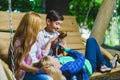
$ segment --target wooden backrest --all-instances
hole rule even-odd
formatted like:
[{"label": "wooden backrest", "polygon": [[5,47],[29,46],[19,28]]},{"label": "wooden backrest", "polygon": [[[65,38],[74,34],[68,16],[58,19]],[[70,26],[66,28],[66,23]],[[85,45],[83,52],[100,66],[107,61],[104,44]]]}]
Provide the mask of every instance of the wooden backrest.
[{"label": "wooden backrest", "polygon": [[[80,33],[79,32],[78,25],[76,21],[74,16],[64,16],[64,18],[65,18],[62,26],[60,30],[62,30],[67,31],[68,35],[66,38],[67,44],[68,47],[76,50],[79,51],[84,54],[85,52],[85,47],[84,42],[86,41],[82,38]],[[10,43],[10,36],[9,29],[10,31],[9,22],[10,24],[9,18],[9,14],[8,12],[0,11],[0,58],[1,58],[5,61],[7,57],[8,48]],[[13,30],[17,30],[16,29],[22,17],[25,13],[12,13],[12,20],[13,26]],[[13,80],[11,78],[11,71],[7,68],[6,67],[8,66],[3,66],[5,67],[5,71],[9,80]],[[46,25],[45,20],[46,14],[40,14],[42,18],[42,22],[43,21],[42,23],[43,29]],[[102,75],[102,73],[98,73],[97,75],[96,73],[90,78],[94,77],[93,78],[98,75],[98,76]],[[2,65],[4,65],[3,63]]]},{"label": "wooden backrest", "polygon": [[[83,42],[83,38],[81,38],[81,36],[79,32],[78,25],[76,21],[74,16],[64,16],[64,20],[61,28],[60,31],[65,30],[63,31],[67,31],[68,36],[66,38],[67,46],[71,48],[82,52],[83,54],[84,52],[84,47],[85,49]],[[9,13],[4,11],[0,11],[0,56],[2,52],[2,54],[7,54],[8,49],[10,42],[10,34],[9,32],[10,28]],[[17,30],[16,29],[21,19],[25,13],[18,13],[12,12],[12,24],[13,30]],[[40,14],[42,18],[42,23],[43,29],[46,25],[46,14]]]},{"label": "wooden backrest", "polygon": [[[59,30],[72,31],[70,32],[78,31],[78,24],[76,22],[75,17],[71,16],[64,16],[65,19],[62,25],[62,28]],[[10,21],[9,20],[9,13],[8,12],[0,11],[0,31],[8,31],[10,29],[9,26]],[[12,15],[12,22],[13,30],[17,30],[16,29],[20,21],[25,13],[17,13],[13,12]],[[46,25],[46,14],[40,14],[42,19],[42,23],[43,29]]]}]

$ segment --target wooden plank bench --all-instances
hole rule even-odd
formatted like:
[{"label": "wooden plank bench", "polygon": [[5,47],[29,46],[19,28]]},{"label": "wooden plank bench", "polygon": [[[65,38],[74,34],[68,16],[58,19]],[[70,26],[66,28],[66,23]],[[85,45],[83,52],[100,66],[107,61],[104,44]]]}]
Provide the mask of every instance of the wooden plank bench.
[{"label": "wooden plank bench", "polygon": [[[60,28],[60,32],[62,30],[67,31],[68,37],[66,37],[66,39],[68,46],[69,47],[79,51],[83,51],[81,52],[84,53],[84,44],[82,44],[82,41],[81,36],[78,29],[78,26],[74,17],[72,16],[64,16],[65,20],[64,21],[61,30]],[[2,58],[5,57],[7,57],[7,53],[10,41],[10,34],[9,32],[10,28],[9,23],[10,23],[9,19],[9,15],[8,12],[0,11],[0,19],[1,17],[0,21],[1,25],[0,23],[0,50],[3,52],[5,56],[2,56]],[[22,17],[25,13],[12,13],[12,23],[13,31],[15,31]],[[42,18],[42,23],[43,29],[46,25],[46,21],[45,23],[46,20],[45,19],[46,15],[44,14],[40,14]],[[1,53],[0,55],[2,55]]]},{"label": "wooden plank bench", "polygon": [[[85,52],[85,44],[84,46],[85,41],[84,38],[82,38],[78,28],[78,25],[76,21],[74,16],[66,16],[68,15],[64,16],[64,18],[65,18],[62,26],[60,30],[60,31],[65,30],[63,31],[67,31],[68,35],[66,38],[67,46],[78,51],[79,51],[84,54]],[[10,20],[9,22],[9,16],[8,12],[0,11],[0,57],[5,63],[6,61],[8,50],[8,49],[10,42],[10,32],[9,34],[10,30],[9,32],[10,28],[9,24]],[[13,30],[15,31],[22,17],[25,13],[14,13],[13,11],[12,16]],[[100,76],[101,76],[105,75],[98,72],[96,72],[91,76],[91,80],[93,79],[94,80],[94,78]],[[42,22],[43,20],[42,24],[43,28],[46,26],[45,19],[46,15],[44,14],[40,14],[42,18]],[[7,76],[10,72],[9,71],[7,72],[6,70]],[[11,80],[11,78],[9,75],[9,80]],[[115,70],[112,71],[115,72]],[[113,72],[109,73],[110,74]]]}]

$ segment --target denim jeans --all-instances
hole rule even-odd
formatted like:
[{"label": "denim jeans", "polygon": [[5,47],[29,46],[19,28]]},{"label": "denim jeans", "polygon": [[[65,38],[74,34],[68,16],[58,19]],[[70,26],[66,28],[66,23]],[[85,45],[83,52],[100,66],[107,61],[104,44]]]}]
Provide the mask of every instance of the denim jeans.
[{"label": "denim jeans", "polygon": [[85,54],[86,60],[87,58],[90,62],[91,63],[93,72],[100,68],[100,66],[105,65],[106,65],[106,66],[111,68],[112,67],[112,63],[111,65],[110,61],[106,60],[103,56],[100,50],[99,46],[97,42],[94,38],[88,38],[86,44],[86,49]]},{"label": "denim jeans", "polygon": [[50,76],[46,74],[36,74],[30,73],[26,73],[24,79],[22,80],[52,80],[54,79]]},{"label": "denim jeans", "polygon": [[77,73],[77,74],[73,76],[70,80],[83,80],[83,76],[82,73]]}]

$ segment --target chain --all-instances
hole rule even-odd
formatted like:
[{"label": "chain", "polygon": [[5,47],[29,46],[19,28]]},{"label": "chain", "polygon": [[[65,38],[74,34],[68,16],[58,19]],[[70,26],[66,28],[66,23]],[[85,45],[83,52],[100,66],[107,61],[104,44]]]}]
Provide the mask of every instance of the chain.
[{"label": "chain", "polygon": [[15,67],[14,62],[14,53],[13,55],[14,51],[13,40],[13,34],[12,21],[12,15],[11,11],[12,13],[11,4],[11,0],[7,1],[10,3],[8,3],[9,11],[9,15],[10,27],[10,50],[12,54],[11,53],[11,58],[12,66],[11,64],[12,74],[12,79],[14,80],[14,71]]}]

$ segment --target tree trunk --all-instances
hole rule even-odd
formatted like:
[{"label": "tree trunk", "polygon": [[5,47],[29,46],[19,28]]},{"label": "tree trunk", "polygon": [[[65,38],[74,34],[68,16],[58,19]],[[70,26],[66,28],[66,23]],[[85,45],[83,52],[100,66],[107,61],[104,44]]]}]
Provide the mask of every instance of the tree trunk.
[{"label": "tree trunk", "polygon": [[97,43],[101,45],[104,37],[105,32],[107,28],[111,17],[113,13],[114,8],[114,4],[116,0],[103,0],[102,4],[97,15],[94,25],[92,31],[90,35],[90,37],[93,37],[99,42]]}]

